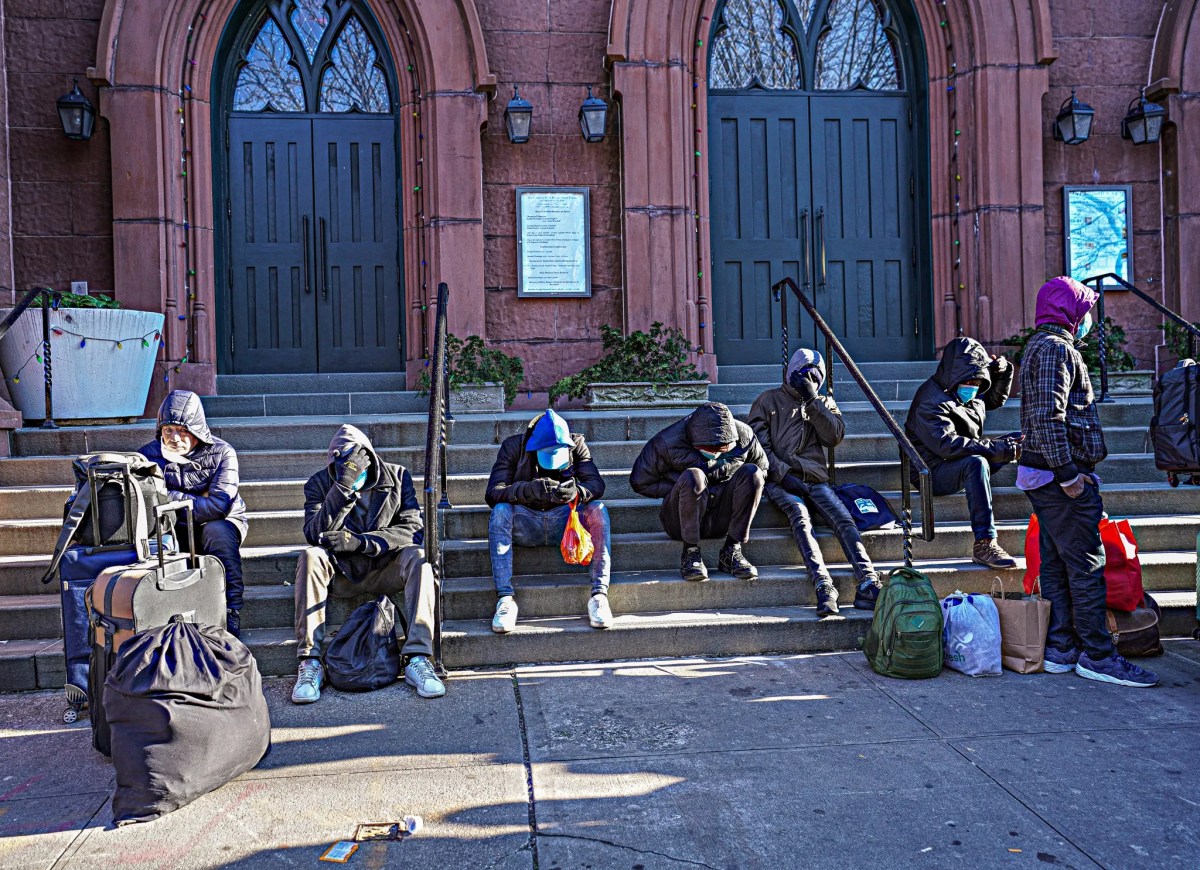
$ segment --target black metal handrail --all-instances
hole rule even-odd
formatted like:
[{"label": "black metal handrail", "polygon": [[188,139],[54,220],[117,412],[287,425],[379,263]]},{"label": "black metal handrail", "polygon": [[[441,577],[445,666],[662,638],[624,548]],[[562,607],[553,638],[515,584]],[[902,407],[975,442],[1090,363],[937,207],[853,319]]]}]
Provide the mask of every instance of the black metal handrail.
[{"label": "black metal handrail", "polygon": [[[906,566],[912,567],[912,549],[911,470],[916,470],[921,504],[921,538],[926,541],[933,541],[935,531],[932,482],[929,468],[832,330],[820,315],[813,303],[789,276],[771,286],[772,297],[781,304],[781,323],[788,323],[786,288],[790,288],[825,339],[828,364],[827,382],[829,396],[834,396],[834,353],[840,356],[847,369],[897,443],[899,451],[902,500],[903,556]],[[827,452],[831,483],[837,482],[833,447],[828,447]],[[785,328],[782,335],[784,364],[790,357],[788,333]]]},{"label": "black metal handrail", "polygon": [[1189,334],[1189,348],[1193,358],[1197,356],[1200,345],[1200,329],[1188,321],[1184,317],[1168,308],[1133,284],[1113,272],[1087,277],[1080,283],[1087,284],[1094,283],[1098,294],[1097,307],[1098,316],[1096,326],[1099,351],[1101,390],[1100,402],[1107,403],[1116,401],[1109,396],[1109,381],[1107,355],[1105,337],[1105,281],[1111,279],[1121,285],[1123,291],[1130,292],[1150,305],[1171,321],[1184,328]]},{"label": "black metal handrail", "polygon": [[447,447],[449,432],[447,421],[451,418],[448,407],[448,388],[449,366],[447,355],[447,319],[448,285],[442,281],[437,288],[436,313],[430,375],[429,403],[424,477],[425,547],[426,559],[433,569],[435,581],[434,668],[443,678],[446,672],[442,660],[443,588],[444,570],[443,534],[446,510],[452,508],[448,495]]},{"label": "black metal handrail", "polygon": [[27,292],[0,324],[0,341],[4,338],[10,328],[17,320],[36,300],[39,295],[45,295],[42,307],[42,345],[41,360],[43,368],[45,396],[45,417],[42,424],[43,429],[58,429],[53,417],[52,384],[53,378],[49,315],[52,306],[56,310],[63,294],[50,288],[33,288]]}]

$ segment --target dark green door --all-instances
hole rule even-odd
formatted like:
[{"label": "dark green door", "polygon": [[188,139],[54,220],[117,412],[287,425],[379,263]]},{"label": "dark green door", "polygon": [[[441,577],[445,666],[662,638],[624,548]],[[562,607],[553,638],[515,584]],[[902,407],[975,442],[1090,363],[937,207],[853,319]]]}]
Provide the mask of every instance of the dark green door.
[{"label": "dark green door", "polygon": [[[912,95],[904,88],[905,66],[896,37],[897,25],[883,4],[868,0],[817,0],[796,6],[783,0],[729,0],[717,10],[711,44],[708,107],[714,342],[721,364],[762,364],[780,361],[782,325],[769,287],[788,276],[804,289],[857,361],[917,360],[926,352],[921,319],[928,315],[928,272],[922,223],[928,224],[928,208],[913,172],[917,133]],[[816,342],[811,321],[791,304],[790,347]]]}]

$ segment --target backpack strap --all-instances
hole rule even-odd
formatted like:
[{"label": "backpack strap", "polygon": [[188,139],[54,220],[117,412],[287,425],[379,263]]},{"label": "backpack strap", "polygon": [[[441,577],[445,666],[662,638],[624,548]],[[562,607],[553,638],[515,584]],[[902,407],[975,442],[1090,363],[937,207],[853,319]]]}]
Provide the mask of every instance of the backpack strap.
[{"label": "backpack strap", "polygon": [[50,564],[41,579],[42,584],[49,584],[54,578],[65,551],[74,537],[91,505],[91,486],[84,485],[77,490],[55,546]]}]

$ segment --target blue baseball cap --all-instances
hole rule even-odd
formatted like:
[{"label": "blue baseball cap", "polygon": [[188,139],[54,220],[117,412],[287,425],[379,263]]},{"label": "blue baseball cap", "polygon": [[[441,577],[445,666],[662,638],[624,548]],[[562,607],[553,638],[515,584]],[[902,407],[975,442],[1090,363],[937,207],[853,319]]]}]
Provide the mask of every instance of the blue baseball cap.
[{"label": "blue baseball cap", "polygon": [[548,410],[535,422],[526,444],[526,451],[537,453],[539,464],[546,469],[560,470],[570,465],[572,442],[567,422],[552,410]]}]

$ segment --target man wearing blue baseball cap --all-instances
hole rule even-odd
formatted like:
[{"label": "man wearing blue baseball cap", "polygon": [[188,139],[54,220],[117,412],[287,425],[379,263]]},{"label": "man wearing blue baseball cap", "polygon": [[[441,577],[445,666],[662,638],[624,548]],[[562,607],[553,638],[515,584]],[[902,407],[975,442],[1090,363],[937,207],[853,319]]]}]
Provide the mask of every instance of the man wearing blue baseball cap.
[{"label": "man wearing blue baseball cap", "polygon": [[613,617],[607,598],[610,575],[610,524],[607,508],[598,500],[606,488],[582,435],[570,432],[565,420],[551,409],[531,420],[524,432],[509,437],[502,443],[487,484],[486,500],[491,509],[489,524],[489,548],[493,577],[498,597],[492,630],[503,635],[515,628],[518,612],[513,583],[513,546],[558,546],[566,529],[572,502],[576,502],[580,521],[592,538],[595,550],[591,563],[591,594],[586,608],[590,626],[601,629],[611,627]]}]

